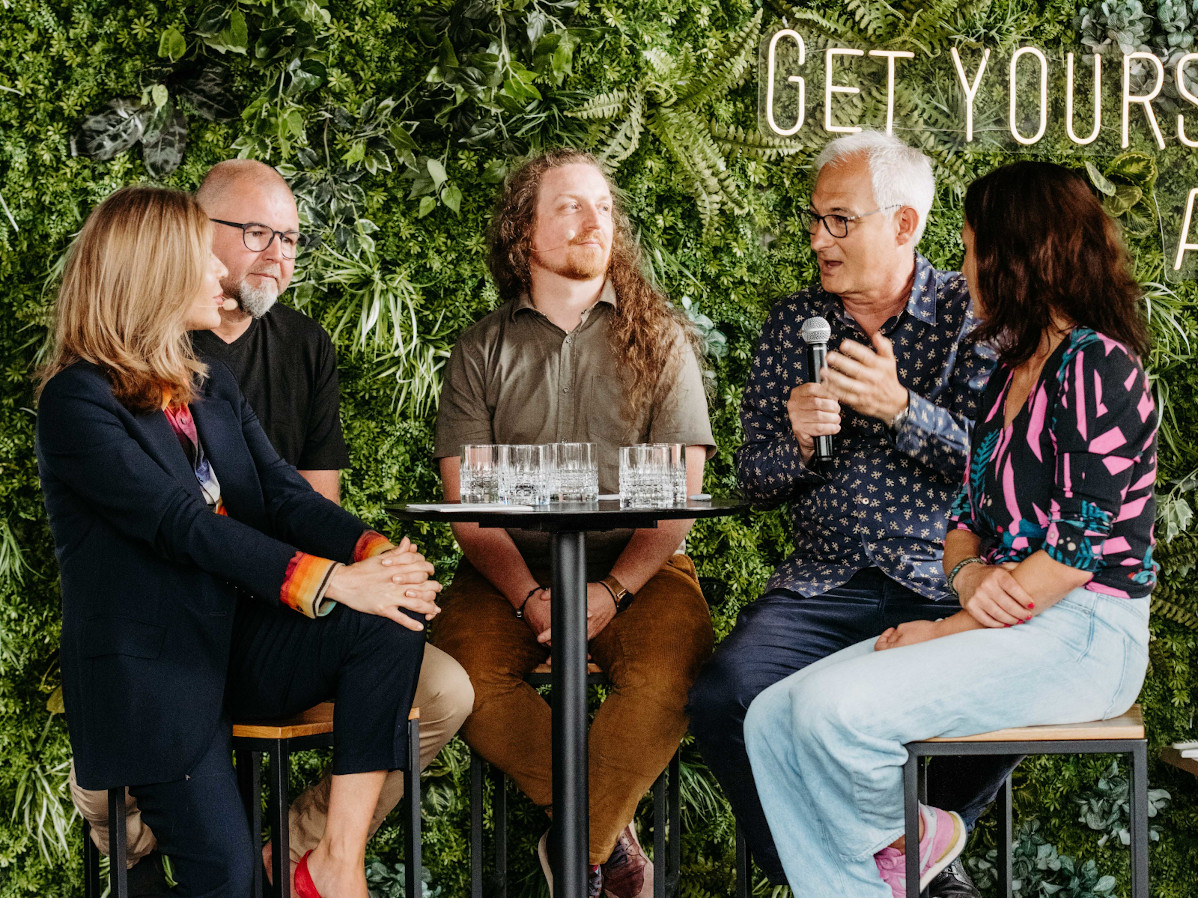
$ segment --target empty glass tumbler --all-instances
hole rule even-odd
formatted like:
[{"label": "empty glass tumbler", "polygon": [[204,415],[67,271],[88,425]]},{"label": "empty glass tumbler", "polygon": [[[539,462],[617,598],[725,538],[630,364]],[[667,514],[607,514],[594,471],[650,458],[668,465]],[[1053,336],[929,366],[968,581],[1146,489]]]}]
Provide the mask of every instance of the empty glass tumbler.
[{"label": "empty glass tumbler", "polygon": [[561,501],[595,501],[598,496],[598,457],[596,444],[587,442],[561,442],[554,444],[555,456],[555,476],[554,493]]},{"label": "empty glass tumbler", "polygon": [[506,503],[538,506],[548,504],[550,498],[554,467],[554,454],[552,445],[536,445],[518,444],[502,446],[499,455],[499,500]]},{"label": "empty glass tumbler", "polygon": [[619,478],[621,507],[666,507],[673,504],[673,483],[669,463],[669,453],[666,444],[644,444],[620,448],[620,469]]},{"label": "empty glass tumbler", "polygon": [[459,474],[460,486],[460,500],[464,503],[493,503],[499,501],[499,462],[501,446],[490,444],[471,444],[462,446]]}]

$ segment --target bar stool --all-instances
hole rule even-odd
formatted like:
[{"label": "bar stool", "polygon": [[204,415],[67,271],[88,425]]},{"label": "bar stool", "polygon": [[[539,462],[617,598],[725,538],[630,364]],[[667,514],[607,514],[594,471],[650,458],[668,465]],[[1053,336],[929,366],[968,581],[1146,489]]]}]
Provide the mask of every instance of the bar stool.
[{"label": "bar stool", "polygon": [[[493,784],[494,856],[495,874],[492,894],[497,898],[507,898],[506,775],[496,767],[489,767],[484,759],[471,749],[471,788],[470,846],[471,868],[471,898],[483,898],[483,778],[490,778]],[[657,779],[652,788],[654,807],[654,898],[664,898],[677,895],[680,878],[681,841],[680,834],[680,770],[679,755],[676,751],[667,768]],[[548,664],[541,664],[524,679],[534,687],[551,685],[552,673]],[[607,685],[609,681],[597,665],[588,663],[587,685]],[[664,870],[658,859],[666,859]]]},{"label": "bar stool", "polygon": [[[1121,753],[1128,756],[1130,765],[1129,781],[1131,853],[1131,898],[1149,898],[1147,766],[1147,745],[1140,706],[1134,705],[1123,715],[1113,719],[1074,724],[1011,728],[966,737],[936,738],[907,745],[909,756],[904,768],[905,836],[907,845],[918,845],[918,801],[924,790],[925,773],[923,759],[934,756]],[[1008,777],[998,796],[999,809],[997,880],[999,898],[1012,898],[1012,854],[1011,781]],[[907,898],[919,898],[918,851],[907,851]]]},{"label": "bar stool", "polygon": [[[291,898],[288,785],[291,752],[333,746],[333,703],[325,702],[291,718],[235,723],[233,729],[233,741],[240,792],[245,803],[252,833],[260,837],[262,826],[261,797],[262,788],[261,759],[264,752],[270,759],[268,814],[273,829],[272,874],[277,898]],[[403,811],[408,830],[405,845],[405,893],[408,898],[421,898],[421,846],[420,785],[418,770],[419,748],[419,708],[413,708],[408,718],[407,741],[409,763],[404,772],[404,790]],[[254,864],[253,896],[264,896],[261,864]]]},{"label": "bar stool", "polygon": [[[110,867],[109,876],[110,898],[128,898],[126,822],[125,805],[125,787],[116,787],[107,790],[109,835]],[[85,898],[100,898],[102,891],[100,876],[100,851],[91,838],[92,827],[85,817],[83,827]]]}]

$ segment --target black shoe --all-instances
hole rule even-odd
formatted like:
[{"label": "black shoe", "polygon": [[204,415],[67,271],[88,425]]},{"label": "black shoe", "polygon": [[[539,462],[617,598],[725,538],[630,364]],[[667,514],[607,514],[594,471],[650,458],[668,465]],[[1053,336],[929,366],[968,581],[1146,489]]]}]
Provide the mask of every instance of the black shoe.
[{"label": "black shoe", "polygon": [[130,898],[169,898],[174,894],[167,884],[162,857],[158,849],[155,849],[127,871],[127,878]]},{"label": "black shoe", "polygon": [[927,890],[929,898],[981,898],[981,894],[964,869],[961,859],[958,858],[933,879],[929,885]]}]

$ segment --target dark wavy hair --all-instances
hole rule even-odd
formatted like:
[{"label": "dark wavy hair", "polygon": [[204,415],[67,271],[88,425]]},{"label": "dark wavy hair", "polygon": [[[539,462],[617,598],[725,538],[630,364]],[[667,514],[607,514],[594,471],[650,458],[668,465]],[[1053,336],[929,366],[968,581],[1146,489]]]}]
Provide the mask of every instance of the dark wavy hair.
[{"label": "dark wavy hair", "polygon": [[977,336],[994,344],[1003,363],[1013,367],[1031,358],[1056,315],[1119,341],[1142,358],[1149,351],[1149,338],[1142,303],[1142,290],[1135,278],[1118,229],[1082,176],[1059,165],[1035,160],[1007,164],[974,181],[967,189],[964,206],[965,220],[974,233],[977,282],[984,319]]},{"label": "dark wavy hair", "polygon": [[[644,276],[640,248],[629,220],[609,179],[614,200],[612,249],[607,275],[619,300],[611,316],[609,342],[625,384],[624,418],[631,421],[652,401],[660,384],[669,383],[681,360],[681,347],[689,343],[699,360],[702,356],[697,333],[687,320]],[[498,199],[488,233],[488,266],[502,299],[510,301],[531,290],[530,266],[532,237],[540,186],[545,173],[566,165],[585,164],[603,170],[594,156],[578,149],[561,148],[533,157],[511,172]]]}]

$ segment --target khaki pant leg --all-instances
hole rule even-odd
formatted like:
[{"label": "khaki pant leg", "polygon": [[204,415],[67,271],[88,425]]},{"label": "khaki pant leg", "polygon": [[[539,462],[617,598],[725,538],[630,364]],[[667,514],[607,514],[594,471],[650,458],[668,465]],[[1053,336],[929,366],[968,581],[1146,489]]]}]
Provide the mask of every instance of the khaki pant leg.
[{"label": "khaki pant leg", "polygon": [[[424,770],[454,735],[470,713],[474,702],[474,693],[464,669],[447,654],[430,645],[425,650],[414,699],[414,706],[420,709],[420,769]],[[323,836],[327,819],[331,777],[326,774],[320,781],[297,797],[289,809],[289,846],[292,861],[296,863],[310,850],[314,849]],[[401,770],[389,771],[384,782],[370,827],[372,835],[392,810],[400,803],[404,793],[404,776]]]},{"label": "khaki pant leg", "polygon": [[[69,777],[69,784],[74,804],[84,818],[90,823],[92,840],[103,854],[109,854],[108,799],[107,792],[83,789],[77,783],[74,763],[72,759]],[[157,841],[152,831],[143,821],[135,800],[126,788],[125,793],[127,857],[127,867],[131,867],[155,849]]]},{"label": "khaki pant leg", "polygon": [[460,730],[465,741],[488,761],[503,770],[534,803],[545,808],[552,803],[550,713],[548,704],[523,678],[550,655],[548,647],[538,643],[530,625],[514,616],[512,606],[496,588],[463,559],[453,581],[439,599],[443,610],[434,622],[431,643],[452,656],[466,670],[474,689],[474,710]]},{"label": "khaki pant leg", "polygon": [[591,641],[590,653],[612,682],[612,690],[593,719],[589,733],[590,863],[605,863],[621,831],[633,818],[638,803],[670,761],[688,727],[685,707],[690,687],[713,648],[713,633],[709,611],[700,588],[693,563],[686,555],[676,554],[638,591],[632,604]]}]

